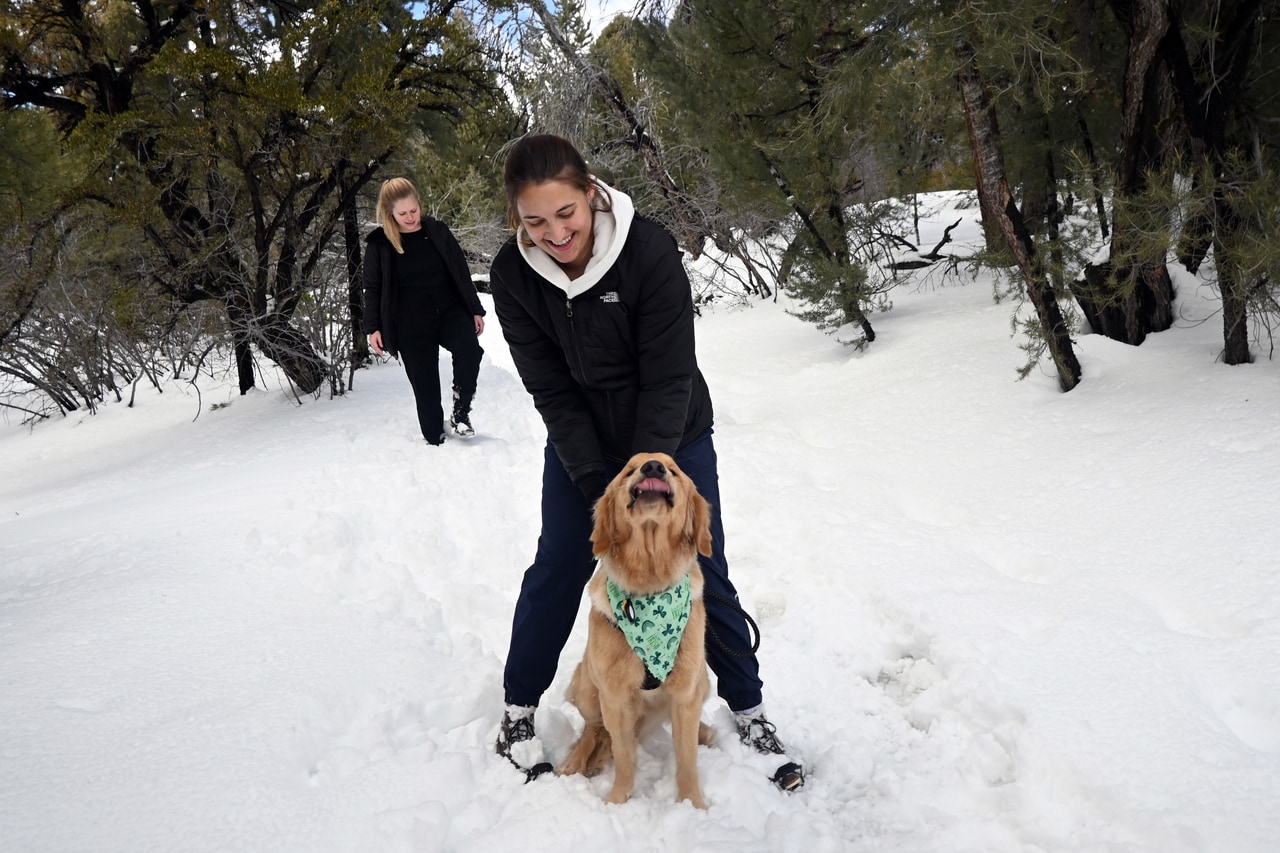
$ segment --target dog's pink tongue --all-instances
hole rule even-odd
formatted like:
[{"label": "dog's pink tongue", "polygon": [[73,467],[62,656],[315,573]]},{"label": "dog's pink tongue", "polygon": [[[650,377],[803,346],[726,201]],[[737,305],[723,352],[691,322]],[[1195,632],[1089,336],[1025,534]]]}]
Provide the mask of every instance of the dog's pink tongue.
[{"label": "dog's pink tongue", "polygon": [[647,478],[641,482],[637,488],[641,491],[648,491],[666,493],[670,491],[667,483],[661,479],[655,478]]}]

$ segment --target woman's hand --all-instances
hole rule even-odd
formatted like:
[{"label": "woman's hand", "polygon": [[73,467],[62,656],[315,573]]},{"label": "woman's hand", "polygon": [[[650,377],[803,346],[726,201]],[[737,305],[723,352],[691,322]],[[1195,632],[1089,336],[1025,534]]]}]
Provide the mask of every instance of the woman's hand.
[{"label": "woman's hand", "polygon": [[382,338],[380,331],[375,331],[369,335],[369,344],[378,355],[383,355]]},{"label": "woman's hand", "polygon": [[479,315],[473,315],[476,336],[483,334],[485,325],[483,316]]}]

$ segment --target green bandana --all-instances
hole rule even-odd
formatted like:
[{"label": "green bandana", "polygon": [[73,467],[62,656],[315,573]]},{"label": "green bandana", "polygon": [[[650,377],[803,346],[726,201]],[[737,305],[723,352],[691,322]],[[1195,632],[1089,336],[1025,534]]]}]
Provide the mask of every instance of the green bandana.
[{"label": "green bandana", "polygon": [[691,603],[691,578],[687,573],[682,580],[667,590],[651,595],[629,595],[618,587],[610,577],[607,582],[607,590],[612,610],[617,622],[628,642],[650,672],[661,681],[665,681],[674,665],[681,638],[690,615]]}]

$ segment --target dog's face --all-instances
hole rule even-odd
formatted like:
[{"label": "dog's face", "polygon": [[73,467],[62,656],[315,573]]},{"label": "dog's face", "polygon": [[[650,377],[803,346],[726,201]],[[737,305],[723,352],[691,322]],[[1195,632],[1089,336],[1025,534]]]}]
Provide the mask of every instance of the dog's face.
[{"label": "dog's face", "polygon": [[697,491],[696,486],[680,469],[670,456],[660,453],[641,453],[633,456],[609,485],[594,509],[595,523],[592,538],[594,555],[599,556],[612,553],[616,557],[620,549],[641,547],[671,550],[694,549],[706,556],[711,556],[710,508],[707,502]]}]

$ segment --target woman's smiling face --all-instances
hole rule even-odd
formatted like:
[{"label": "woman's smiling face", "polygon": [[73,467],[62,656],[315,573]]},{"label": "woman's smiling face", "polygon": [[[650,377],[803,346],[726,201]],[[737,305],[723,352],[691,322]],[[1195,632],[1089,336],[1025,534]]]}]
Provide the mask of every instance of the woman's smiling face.
[{"label": "woman's smiling face", "polygon": [[590,206],[596,189],[583,192],[565,181],[552,180],[537,184],[530,184],[516,197],[516,209],[524,229],[532,242],[565,269],[571,279],[581,275],[591,256],[593,241],[593,212]]}]

